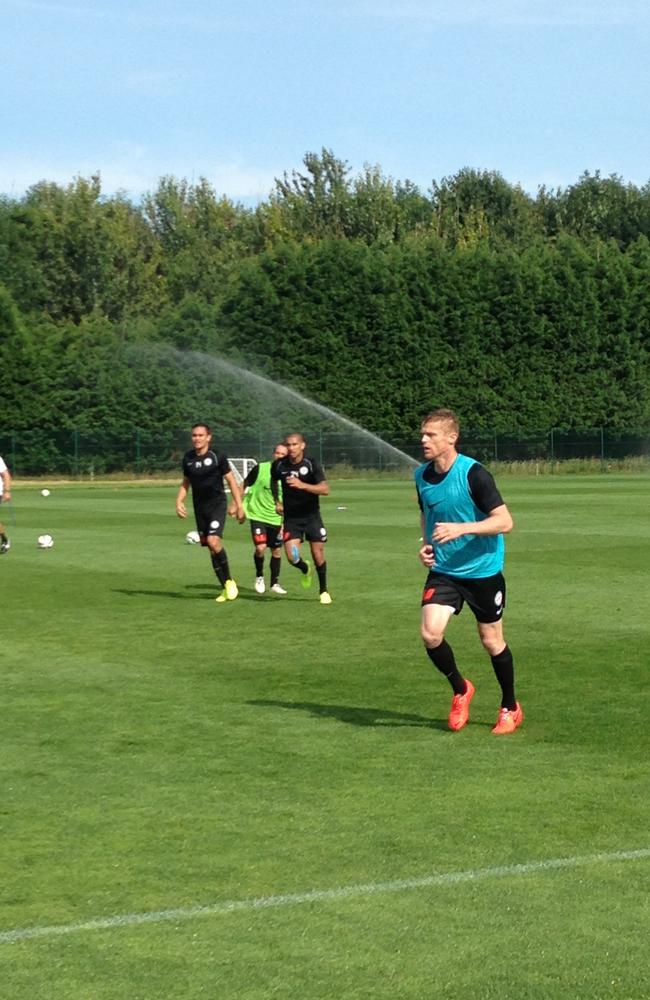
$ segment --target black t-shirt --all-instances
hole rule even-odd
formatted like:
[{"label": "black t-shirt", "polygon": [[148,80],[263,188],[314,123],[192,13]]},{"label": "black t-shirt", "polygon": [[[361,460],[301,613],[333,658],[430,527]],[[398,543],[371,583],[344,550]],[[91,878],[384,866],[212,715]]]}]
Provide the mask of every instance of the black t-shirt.
[{"label": "black t-shirt", "polygon": [[[490,472],[477,461],[469,470],[467,477],[470,493],[476,505],[482,513],[487,514],[492,510],[505,503]],[[424,472],[424,480],[436,486],[444,480],[449,472],[437,473],[432,461]],[[422,510],[422,504],[418,492],[418,500]]]},{"label": "black t-shirt", "polygon": [[295,477],[308,484],[315,485],[325,481],[324,471],[320,464],[312,458],[305,455],[298,463],[292,464],[288,456],[276,460],[271,466],[271,479],[272,489],[275,496],[279,482],[282,488],[281,499],[283,504],[285,520],[292,518],[304,518],[319,512],[319,496],[310,492],[285,486],[287,479]]},{"label": "black t-shirt", "polygon": [[193,448],[185,454],[182,463],[184,477],[189,481],[192,491],[193,502],[195,506],[217,499],[225,498],[225,493],[223,477],[231,471],[228,458],[225,454],[210,450],[199,456]]}]

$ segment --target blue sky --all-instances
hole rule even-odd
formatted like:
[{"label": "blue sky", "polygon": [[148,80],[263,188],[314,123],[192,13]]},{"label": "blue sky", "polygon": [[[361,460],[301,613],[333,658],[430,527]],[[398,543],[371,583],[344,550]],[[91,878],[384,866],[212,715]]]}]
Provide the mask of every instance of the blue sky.
[{"label": "blue sky", "polygon": [[497,171],[534,194],[538,185],[567,186],[585,170],[615,173],[640,186],[650,180],[650,3],[646,0],[407,0],[329,0],[325,3],[206,0],[129,0],[0,0],[0,191],[18,197],[41,178],[67,184],[76,176],[99,172],[106,195],[122,189],[133,199],[154,188],[162,175],[209,180],[219,192],[246,203],[268,196],[275,177],[300,166],[304,153],[326,146],[358,172],[365,163],[380,165],[385,174],[423,187],[466,166]]}]

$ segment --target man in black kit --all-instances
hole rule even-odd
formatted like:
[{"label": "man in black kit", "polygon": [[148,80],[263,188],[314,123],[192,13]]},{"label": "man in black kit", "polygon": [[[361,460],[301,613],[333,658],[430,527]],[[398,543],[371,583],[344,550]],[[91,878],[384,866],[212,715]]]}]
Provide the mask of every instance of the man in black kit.
[{"label": "man in black kit", "polygon": [[211,450],[211,428],[206,423],[198,423],[192,426],[192,443],[194,447],[183,456],[183,480],[176,497],[176,513],[182,520],[188,516],[184,501],[191,486],[193,505],[197,528],[202,545],[209,548],[214,572],[225,590],[216,597],[218,604],[238,597],[238,588],[231,574],[222,539],[227,509],[227,501],[224,485],[224,479],[230,488],[233,499],[227,512],[242,524],[245,519],[240,490],[226,455]]},{"label": "man in black kit", "polygon": [[327,533],[320,515],[319,497],[329,495],[329,489],[322,466],[312,458],[305,455],[306,442],[301,433],[291,433],[285,438],[288,455],[274,462],[271,471],[271,486],[278,513],[284,516],[284,532],[283,536],[287,558],[302,574],[301,584],[308,589],[312,581],[311,567],[301,556],[301,544],[304,537],[309,542],[312,556],[319,580],[320,604],[331,605],[332,600],[327,588],[324,546],[327,540]]}]

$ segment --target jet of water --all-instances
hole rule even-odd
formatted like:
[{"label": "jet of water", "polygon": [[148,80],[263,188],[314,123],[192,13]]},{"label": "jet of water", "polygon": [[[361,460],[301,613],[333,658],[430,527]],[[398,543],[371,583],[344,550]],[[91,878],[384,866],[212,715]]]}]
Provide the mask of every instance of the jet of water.
[{"label": "jet of water", "polygon": [[209,367],[216,372],[222,373],[241,380],[252,386],[269,398],[280,397],[287,401],[296,403],[327,418],[333,423],[354,433],[403,465],[413,468],[419,464],[417,460],[345,416],[289,387],[238,365],[220,356],[197,351],[181,351],[169,345],[157,345],[158,349],[168,351],[182,363],[200,366],[204,370]]}]

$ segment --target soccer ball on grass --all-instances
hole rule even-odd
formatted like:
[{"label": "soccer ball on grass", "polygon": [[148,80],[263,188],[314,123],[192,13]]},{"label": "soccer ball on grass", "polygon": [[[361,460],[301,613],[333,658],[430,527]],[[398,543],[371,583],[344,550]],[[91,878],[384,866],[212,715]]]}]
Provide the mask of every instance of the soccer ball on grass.
[{"label": "soccer ball on grass", "polygon": [[54,546],[54,540],[51,535],[46,533],[38,536],[37,543],[38,547],[42,549],[48,549]]},{"label": "soccer ball on grass", "polygon": [[188,531],[185,538],[187,544],[196,544],[200,543],[200,537],[198,532],[194,530],[195,531]]}]

